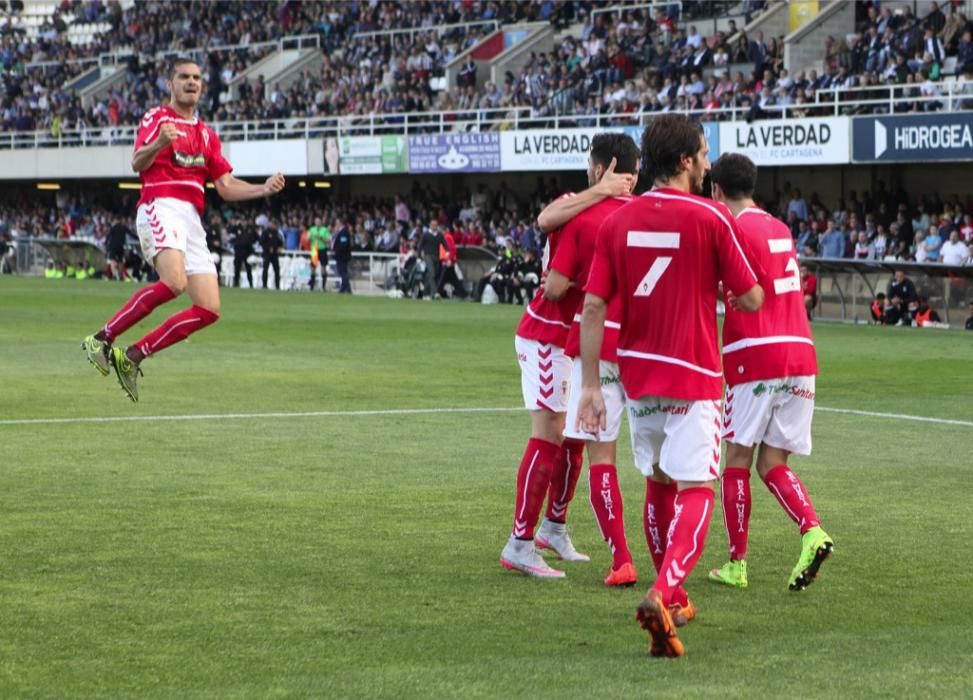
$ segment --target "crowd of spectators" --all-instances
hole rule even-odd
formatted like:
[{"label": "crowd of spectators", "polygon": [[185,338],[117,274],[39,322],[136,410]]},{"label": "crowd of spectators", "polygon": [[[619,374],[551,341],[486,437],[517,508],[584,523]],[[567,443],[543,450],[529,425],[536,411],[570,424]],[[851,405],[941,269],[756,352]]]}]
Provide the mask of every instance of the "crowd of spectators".
[{"label": "crowd of spectators", "polygon": [[[633,123],[639,113],[684,110],[706,119],[777,116],[784,110],[797,117],[830,113],[833,90],[844,100],[872,97],[879,103],[888,93],[862,91],[866,87],[886,85],[908,99],[895,106],[897,111],[938,110],[946,64],[973,89],[973,23],[949,4],[931,3],[924,16],[914,16],[911,4],[860,3],[861,17],[854,31],[842,38],[829,38],[824,69],[789,73],[784,66],[783,37],[750,36],[731,19],[726,30],[705,36],[694,23],[729,6],[722,2],[688,2],[594,14],[592,2],[375,1],[371,2],[217,2],[164,0],[123,9],[117,0],[65,0],[30,40],[10,19],[0,29],[2,131],[82,129],[134,125],[146,109],[165,98],[165,57],[180,53],[198,56],[206,73],[209,94],[201,112],[210,122],[259,121],[339,116],[364,120],[370,115],[443,110],[456,122],[482,114],[501,121],[514,108],[529,108],[533,119],[557,115],[578,126]],[[443,76],[445,65],[488,33],[493,26],[467,23],[489,21],[505,23],[534,20],[582,26],[578,38],[568,33],[552,51],[532,54],[520,73],[507,72],[499,82],[478,80],[472,60],[462,67],[456,84],[437,91],[429,79]],[[296,35],[317,35],[324,61],[320,70],[307,70],[291,86],[268,85],[261,79],[239,81],[240,73],[274,48],[261,43]],[[126,80],[100,100],[85,105],[64,85],[106,52],[125,56]],[[97,23],[108,28],[83,45],[71,44],[66,31],[71,23]],[[746,22],[767,5],[761,0],[745,1]],[[367,31],[413,28],[409,33],[373,36]],[[858,112],[888,109],[878,104]]]},{"label": "crowd of spectators", "polygon": [[[561,191],[555,179],[538,177],[532,193],[527,196],[503,182],[491,192],[481,183],[474,191],[444,192],[415,180],[411,191],[392,197],[321,198],[294,192],[273,202],[229,203],[213,198],[209,209],[208,228],[219,233],[223,245],[229,248],[231,221],[254,226],[258,220],[271,221],[280,229],[287,249],[306,248],[306,231],[316,219],[330,227],[340,220],[352,229],[355,251],[396,252],[433,220],[452,232],[457,245],[484,246],[498,253],[508,246],[540,253],[544,241],[535,227],[536,214]],[[827,207],[815,192],[805,197],[799,189],[786,182],[782,192],[762,202],[763,207],[788,224],[801,256],[896,261],[937,262],[953,265],[973,264],[973,195],[944,197],[938,194],[913,199],[903,192],[889,192],[881,181],[874,193],[849,191],[847,198]],[[93,197],[85,190],[57,191],[46,202],[31,189],[10,189],[0,201],[0,234],[14,240],[35,235],[102,242],[114,220],[121,220],[134,230],[135,194],[103,192]]]},{"label": "crowd of spectators", "polygon": [[958,266],[973,264],[973,195],[944,197],[938,194],[922,197],[916,201],[903,192],[890,192],[880,181],[874,193],[849,191],[848,196],[831,207],[826,206],[814,192],[806,199],[798,188],[792,188],[786,183],[781,193],[764,203],[766,209],[788,224],[794,237],[799,255],[806,257],[845,258],[852,259],[941,263]]},{"label": "crowd of spectators", "polygon": [[[842,38],[829,37],[826,52],[826,65],[834,77],[830,87],[841,92],[840,97],[847,101],[859,99],[918,98],[895,105],[895,111],[937,111],[943,108],[944,80],[958,76],[965,78],[960,94],[971,96],[962,103],[965,109],[973,103],[973,21],[958,9],[958,3],[944,2],[930,2],[923,16],[914,16],[912,5],[908,3],[895,7],[887,3],[863,3],[856,31]],[[887,105],[877,104],[845,109],[845,113],[858,112],[888,112]]]},{"label": "crowd of spectators", "polygon": [[[293,191],[269,203],[262,202],[228,203],[213,197],[208,209],[207,228],[214,233],[224,248],[232,248],[233,227],[273,225],[279,229],[285,242],[285,249],[307,249],[307,230],[317,219],[330,228],[340,221],[349,226],[353,233],[353,247],[355,251],[397,252],[435,219],[442,228],[453,232],[456,245],[483,246],[498,253],[510,246],[539,254],[543,243],[535,225],[536,216],[544,205],[560,193],[554,180],[538,177],[532,194],[525,196],[503,183],[492,193],[482,185],[472,192],[463,190],[449,195],[427,184],[414,183],[411,191],[395,197],[361,197],[339,200],[307,196]],[[35,190],[10,188],[0,200],[0,234],[9,240],[36,237],[82,240],[102,244],[113,222],[121,221],[134,233],[135,195],[105,191],[93,195],[87,189],[63,190],[39,198]]]},{"label": "crowd of spectators", "polygon": [[[352,2],[218,2],[166,0],[136,4],[124,12],[117,0],[88,2],[65,0],[32,40],[9,25],[0,37],[0,61],[4,69],[2,90],[3,130],[75,129],[136,124],[146,109],[165,98],[165,57],[175,55],[197,56],[206,71],[209,99],[201,110],[209,121],[252,120],[428,110],[435,106],[429,78],[442,75],[445,63],[483,37],[493,25],[467,26],[463,23],[493,21],[504,23],[541,19],[554,20],[574,6],[543,2],[451,2],[447,0]],[[233,95],[228,89],[232,80],[275,47],[263,44],[287,36],[317,35],[325,63],[317,74],[306,73],[286,91],[258,80],[243,84]],[[101,99],[85,106],[65,84],[106,53],[121,55],[127,72],[126,81]],[[66,33],[68,22],[106,22],[109,30],[95,34],[87,45],[71,44]],[[416,27],[419,31],[389,36],[355,38],[359,33]],[[436,25],[460,25],[451,29],[420,31]]]}]

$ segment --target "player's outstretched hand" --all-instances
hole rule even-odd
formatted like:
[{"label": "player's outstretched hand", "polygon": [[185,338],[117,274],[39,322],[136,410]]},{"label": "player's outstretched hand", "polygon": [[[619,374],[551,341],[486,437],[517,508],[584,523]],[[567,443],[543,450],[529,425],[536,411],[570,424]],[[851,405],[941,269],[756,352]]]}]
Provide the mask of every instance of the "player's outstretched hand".
[{"label": "player's outstretched hand", "polygon": [[611,161],[602,178],[596,186],[605,197],[609,197],[630,194],[634,189],[636,180],[636,176],[628,173],[616,173],[615,168],[618,160],[614,157]]},{"label": "player's outstretched hand", "polygon": [[576,430],[598,436],[601,430],[606,429],[606,408],[600,387],[583,387],[579,401],[578,416]]},{"label": "player's outstretched hand", "polygon": [[160,146],[164,148],[179,138],[185,136],[186,134],[178,129],[174,124],[167,122],[160,125],[157,141],[159,142]]},{"label": "player's outstretched hand", "polygon": [[265,185],[268,194],[276,194],[283,190],[285,183],[285,177],[279,172],[267,178]]}]

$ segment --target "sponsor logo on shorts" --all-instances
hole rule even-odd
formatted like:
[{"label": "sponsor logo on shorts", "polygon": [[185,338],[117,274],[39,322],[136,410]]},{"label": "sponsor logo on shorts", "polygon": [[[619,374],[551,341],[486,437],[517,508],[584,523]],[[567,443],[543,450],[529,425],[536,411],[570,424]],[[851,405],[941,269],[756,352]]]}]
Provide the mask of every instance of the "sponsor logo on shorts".
[{"label": "sponsor logo on shorts", "polygon": [[689,407],[689,403],[681,405],[669,404],[654,406],[647,406],[639,408],[631,407],[630,412],[632,418],[640,418],[652,416],[658,413],[669,414],[679,416],[688,415]]},{"label": "sponsor logo on shorts", "polygon": [[527,355],[524,353],[517,352],[518,361],[521,362],[527,362]]},{"label": "sponsor logo on shorts", "polygon": [[602,376],[600,379],[601,386],[607,386],[620,383],[620,378],[617,376],[610,376]]},{"label": "sponsor logo on shorts", "polygon": [[762,382],[753,388],[753,396],[760,396],[765,393],[772,395],[783,393],[807,400],[813,400],[815,397],[815,392],[796,384],[781,383],[767,385]]}]

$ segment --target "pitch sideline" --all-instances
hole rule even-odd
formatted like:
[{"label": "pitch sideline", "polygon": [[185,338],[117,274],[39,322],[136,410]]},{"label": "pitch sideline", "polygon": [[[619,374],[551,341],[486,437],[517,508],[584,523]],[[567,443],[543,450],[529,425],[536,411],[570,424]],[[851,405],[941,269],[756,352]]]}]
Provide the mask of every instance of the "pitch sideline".
[{"label": "pitch sideline", "polygon": [[[502,413],[524,411],[523,407],[459,407],[455,408],[376,409],[345,411],[323,411],[201,414],[134,416],[81,417],[63,418],[15,419],[0,419],[0,426],[21,426],[160,421],[237,420],[287,418],[340,417],[359,417],[461,413]],[[814,410],[826,413],[850,414],[866,417],[960,426],[973,428],[973,421],[968,421],[920,416],[818,406]]]}]

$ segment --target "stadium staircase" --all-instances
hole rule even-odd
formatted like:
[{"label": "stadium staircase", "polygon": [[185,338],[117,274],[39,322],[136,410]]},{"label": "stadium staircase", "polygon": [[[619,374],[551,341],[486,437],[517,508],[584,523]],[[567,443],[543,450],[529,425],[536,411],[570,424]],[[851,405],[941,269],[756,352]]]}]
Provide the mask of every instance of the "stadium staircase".
[{"label": "stadium staircase", "polygon": [[847,34],[854,31],[855,19],[855,3],[833,1],[823,6],[817,15],[793,32],[786,35],[784,45],[784,66],[792,75],[796,71],[814,69],[820,72],[823,67],[826,48],[826,40],[830,35],[842,42]]},{"label": "stadium staircase", "polygon": [[299,79],[303,71],[308,70],[314,73],[319,72],[323,62],[323,55],[320,45],[320,36],[315,34],[284,37],[279,41],[277,50],[265,56],[233,78],[228,87],[230,98],[234,100],[238,99],[240,86],[245,82],[252,82],[261,76],[266,86],[279,85],[281,89],[287,89],[293,83]]}]

